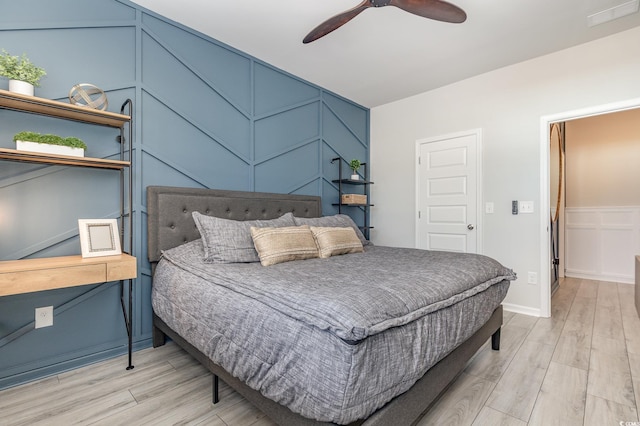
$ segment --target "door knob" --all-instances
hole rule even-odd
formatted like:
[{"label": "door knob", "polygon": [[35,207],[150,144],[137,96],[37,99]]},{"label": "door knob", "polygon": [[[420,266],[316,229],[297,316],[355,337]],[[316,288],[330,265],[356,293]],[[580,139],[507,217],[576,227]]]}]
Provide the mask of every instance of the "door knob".
[{"label": "door knob", "polygon": [[469,230],[473,230],[474,228],[475,227],[471,224],[468,224],[467,227]]}]

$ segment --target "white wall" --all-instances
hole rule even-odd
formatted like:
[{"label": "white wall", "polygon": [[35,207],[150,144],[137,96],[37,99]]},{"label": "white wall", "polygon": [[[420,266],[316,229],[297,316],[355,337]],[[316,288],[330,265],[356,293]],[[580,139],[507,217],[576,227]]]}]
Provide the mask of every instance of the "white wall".
[{"label": "white wall", "polygon": [[[371,236],[375,244],[415,247],[415,191],[414,160],[416,140],[477,128],[483,128],[483,192],[481,202],[491,201],[495,203],[495,214],[484,215],[483,251],[517,272],[520,278],[511,286],[506,303],[532,313],[538,312],[541,306],[539,285],[526,284],[527,271],[548,274],[540,269],[540,150],[540,121],[543,116],[640,97],[640,27],[609,37],[501,69],[438,89],[371,109],[371,177],[374,182],[371,197],[375,205],[371,212],[373,229]],[[535,214],[512,216],[510,208],[511,200],[535,200]]]}]

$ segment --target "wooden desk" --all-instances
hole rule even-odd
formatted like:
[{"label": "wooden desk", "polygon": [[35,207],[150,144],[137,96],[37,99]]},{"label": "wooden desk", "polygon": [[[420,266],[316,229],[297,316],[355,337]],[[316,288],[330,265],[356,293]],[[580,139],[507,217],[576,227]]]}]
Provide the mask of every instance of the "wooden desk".
[{"label": "wooden desk", "polygon": [[0,261],[0,296],[6,296],[62,288],[136,278],[137,274],[136,258],[127,254],[90,258],[83,259],[80,255],[72,256],[4,261]]}]

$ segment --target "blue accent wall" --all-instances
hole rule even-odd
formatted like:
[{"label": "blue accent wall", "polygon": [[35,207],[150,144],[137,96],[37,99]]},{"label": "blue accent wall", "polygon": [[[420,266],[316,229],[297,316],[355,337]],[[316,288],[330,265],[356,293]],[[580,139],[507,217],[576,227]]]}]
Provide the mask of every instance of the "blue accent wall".
[{"label": "blue accent wall", "polygon": [[[134,101],[134,191],[133,196],[134,254],[138,259],[139,273],[134,285],[134,348],[151,346],[150,268],[146,258],[146,188],[149,184],[319,195],[323,196],[323,214],[336,214],[337,187],[331,181],[338,178],[337,166],[329,161],[336,156],[369,160],[369,110],[205,36],[123,0],[30,0],[27,8],[23,1],[3,2],[0,17],[0,46],[13,54],[27,53],[31,60],[48,71],[35,96],[65,101],[70,88],[77,83],[93,83],[107,92],[110,111],[117,112],[128,97]],[[125,353],[126,334],[119,302],[119,284],[115,282],[0,298],[0,389]],[[77,218],[118,217],[119,175],[114,171],[37,165],[0,161],[0,260],[80,254],[77,226]],[[79,137],[88,143],[87,157],[118,158],[117,130],[0,109],[0,147],[13,149],[12,135],[23,130]],[[54,327],[33,329],[34,308],[54,305]],[[8,80],[0,78],[0,89],[8,89]],[[362,225],[362,212],[354,212],[354,219]]]}]

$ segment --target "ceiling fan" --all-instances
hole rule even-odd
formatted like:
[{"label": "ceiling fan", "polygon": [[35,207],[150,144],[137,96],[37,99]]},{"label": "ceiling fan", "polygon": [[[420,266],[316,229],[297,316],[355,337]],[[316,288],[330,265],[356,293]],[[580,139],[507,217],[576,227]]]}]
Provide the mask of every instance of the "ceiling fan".
[{"label": "ceiling fan", "polygon": [[335,30],[348,22],[366,9],[372,7],[395,6],[407,12],[423,17],[445,22],[454,23],[463,23],[466,19],[466,13],[458,7],[445,1],[439,0],[363,0],[361,3],[353,8],[332,17],[322,23],[315,28],[303,39],[303,43],[307,44],[320,38]]}]

